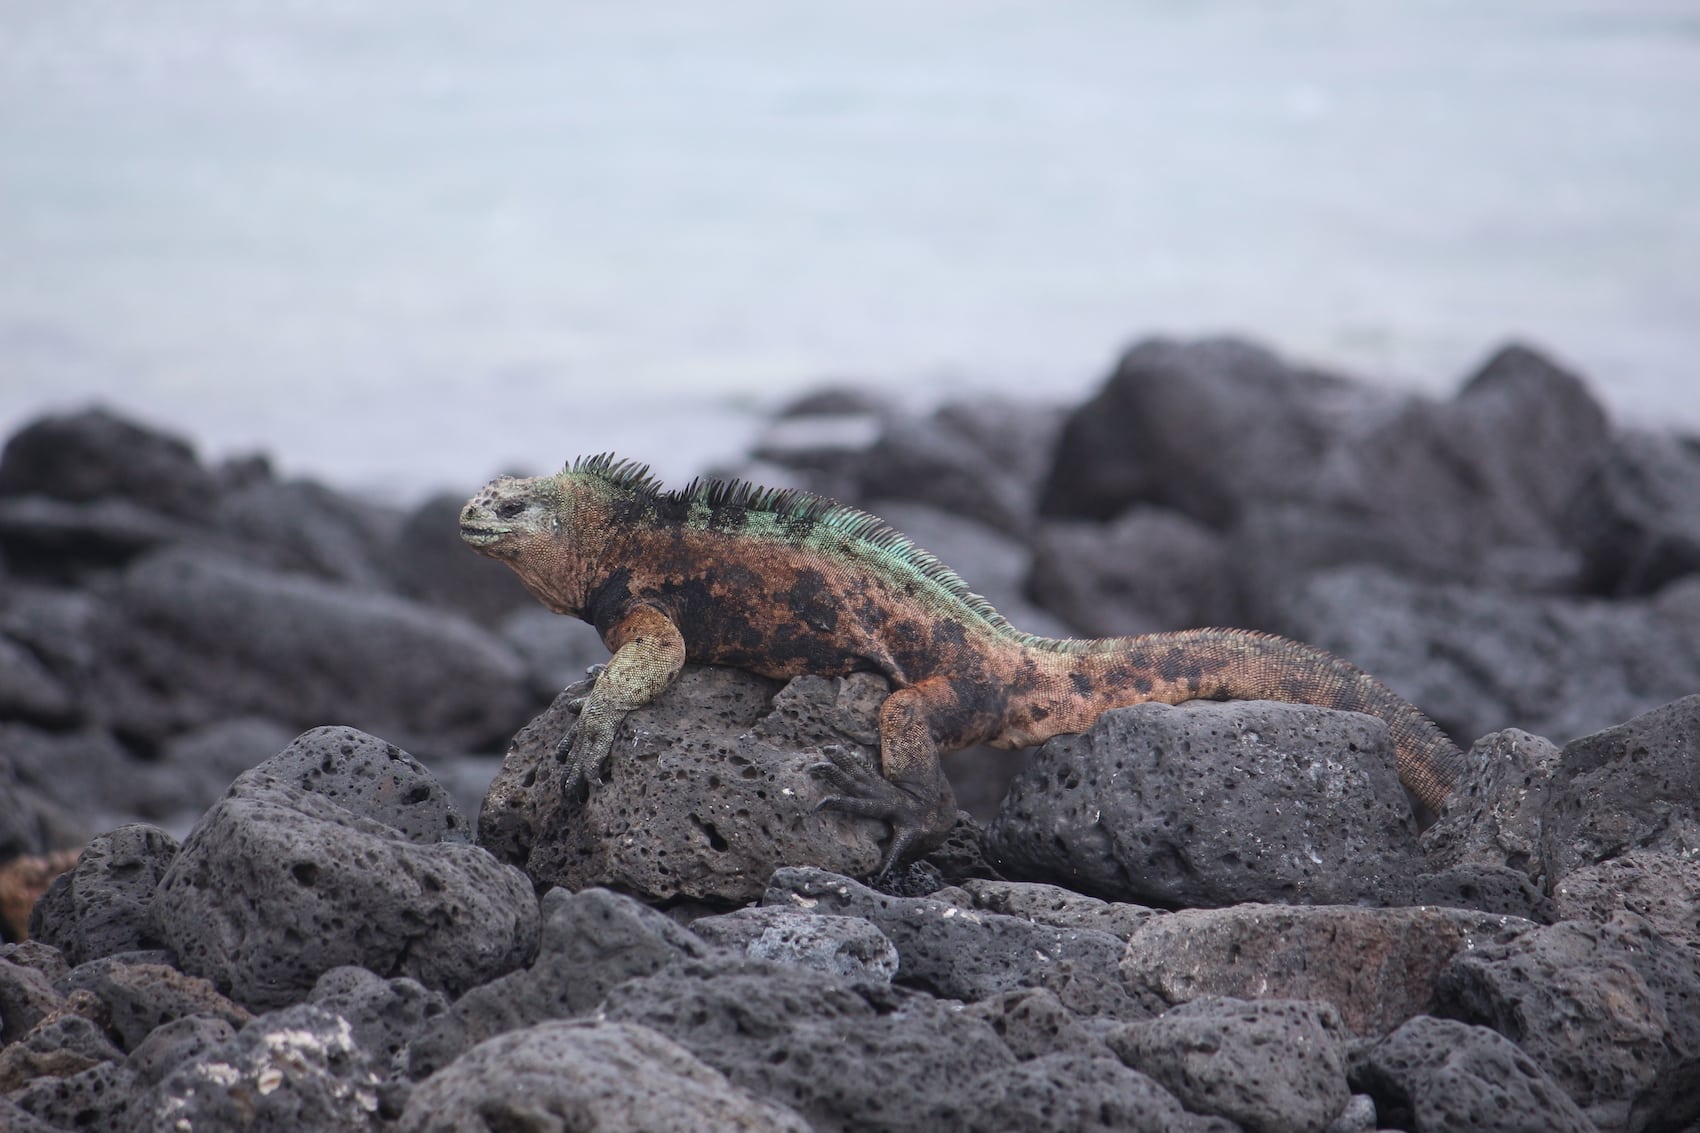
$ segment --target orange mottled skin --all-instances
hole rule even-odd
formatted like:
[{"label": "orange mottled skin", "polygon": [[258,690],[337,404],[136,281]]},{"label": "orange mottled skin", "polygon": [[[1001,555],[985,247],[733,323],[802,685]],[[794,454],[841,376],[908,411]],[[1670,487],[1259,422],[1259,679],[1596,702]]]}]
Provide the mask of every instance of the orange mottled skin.
[{"label": "orange mottled skin", "polygon": [[567,780],[573,790],[588,782],[609,752],[621,718],[665,690],[686,660],[734,666],[771,678],[875,671],[894,687],[879,713],[883,778],[837,763],[821,770],[836,792],[822,805],[887,821],[893,830],[885,866],[936,843],[954,822],[954,799],[939,767],[939,754],[981,743],[1010,749],[1085,730],[1107,709],[1148,701],[1176,703],[1191,699],[1271,699],[1366,712],[1388,722],[1404,784],[1423,804],[1436,810],[1457,780],[1463,756],[1425,716],[1371,677],[1335,656],[1298,642],[1245,630],[1205,629],[1100,640],[1053,640],[1016,631],[946,568],[870,515],[801,493],[768,491],[737,482],[696,484],[682,492],[664,492],[641,467],[603,456],[580,460],[556,476],[494,481],[468,502],[461,516],[462,537],[479,552],[506,562],[548,609],[593,623],[614,655],[584,702],[568,753]]}]

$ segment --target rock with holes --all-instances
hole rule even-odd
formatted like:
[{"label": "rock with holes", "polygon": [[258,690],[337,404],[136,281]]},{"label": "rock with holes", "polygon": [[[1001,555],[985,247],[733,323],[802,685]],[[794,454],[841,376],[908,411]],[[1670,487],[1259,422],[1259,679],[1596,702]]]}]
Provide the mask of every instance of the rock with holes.
[{"label": "rock with holes", "polygon": [[180,847],[176,839],[166,832],[146,824],[127,825],[91,839],[75,866],[56,880],[31,911],[30,936],[60,949],[69,964],[78,965],[103,956],[159,946],[147,918],[147,907],[159,879],[165,874]]},{"label": "rock with holes", "polygon": [[326,1133],[365,1133],[379,1129],[379,1077],[373,1060],[357,1043],[348,1021],[319,1007],[305,1004],[264,1015],[247,1024],[232,1038],[178,1064],[156,1086],[139,1094],[131,1111],[131,1128],[141,1133],[180,1133],[184,1130],[240,1129],[252,1133],[290,1133],[309,1129]]},{"label": "rock with holes", "polygon": [[817,1130],[965,1130],[978,1127],[973,1120],[988,1104],[981,1077],[1012,1069],[1017,1061],[989,1024],[930,997],[865,983],[851,984],[821,971],[742,959],[730,964],[687,962],[620,985],[610,992],[602,1013],[609,1020],[638,1023],[666,1034],[747,1092],[796,1110]]},{"label": "rock with holes", "polygon": [[448,793],[423,764],[395,745],[349,727],[318,727],[300,735],[289,746],[244,775],[287,783],[331,800],[354,814],[381,822],[419,843],[471,841],[471,824],[459,811]]},{"label": "rock with holes", "polygon": [[577,722],[570,702],[588,692],[589,684],[573,686],[516,737],[484,801],[479,822],[479,841],[503,860],[521,865],[539,885],[606,886],[654,900],[691,899],[743,904],[759,897],[779,865],[809,863],[850,875],[868,875],[879,865],[883,824],[814,809],[829,789],[810,772],[835,747],[877,764],[877,710],[888,689],[882,678],[866,673],[844,678],[799,677],[784,686],[734,669],[687,665],[677,680],[651,704],[630,713],[619,728],[611,754],[585,799],[563,792],[557,746]]},{"label": "rock with holes", "polygon": [[630,1133],[666,1133],[686,1129],[745,1131],[749,1133],[807,1133],[811,1126],[783,1107],[751,1097],[679,1044],[646,1027],[626,1023],[552,1020],[489,1040],[417,1086],[396,1127],[402,1133],[459,1133],[466,1130],[621,1130]]},{"label": "rock with holes", "polygon": [[209,1016],[239,1026],[251,1019],[251,1013],[217,992],[208,980],[186,975],[165,963],[156,954],[140,953],[94,959],[68,972],[55,986],[67,995],[80,989],[92,993],[105,1007],[109,1030],[126,1051],[134,1050],[157,1026],[191,1016]]},{"label": "rock with holes", "polygon": [[546,894],[542,902],[543,928],[536,958],[530,966],[474,988],[454,1002],[450,1010],[430,1020],[410,1045],[408,1053],[408,1072],[418,1078],[442,1068],[468,1048],[491,1037],[548,1020],[588,1013],[599,1005],[608,990],[626,980],[653,973],[681,959],[706,956],[712,951],[702,940],[661,913],[629,897],[598,888],[573,893],[557,888]]},{"label": "rock with holes", "polygon": [[1468,1130],[1478,1133],[1594,1133],[1596,1128],[1569,1097],[1515,1043],[1486,1027],[1423,1015],[1412,1018],[1385,1037],[1354,1054],[1350,1076],[1353,1087],[1374,1098],[1379,1112],[1398,1128],[1421,1131]]},{"label": "rock with holes", "polygon": [[1689,955],[1631,914],[1601,926],[1568,920],[1502,941],[1488,941],[1450,958],[1437,983],[1437,1013],[1489,1026],[1515,1041],[1583,1110],[1603,1133],[1635,1133],[1647,1129],[1680,1129],[1700,1116],[1700,978]]},{"label": "rock with holes", "polygon": [[1349,1029],[1357,1034],[1385,1034],[1412,1016],[1438,1010],[1438,977],[1456,955],[1482,949],[1489,943],[1510,941],[1539,927],[1516,918],[1436,907],[1383,909],[1346,906],[1304,907],[1248,904],[1221,909],[1184,910],[1149,920],[1130,936],[1120,969],[1133,994],[1154,995],[1171,1006],[1207,996],[1323,1000],[1333,1005]]},{"label": "rock with holes", "polygon": [[869,920],[859,916],[841,916],[789,908],[764,906],[744,908],[725,914],[700,918],[691,923],[691,930],[713,944],[739,952],[751,958],[820,969],[846,979],[889,983],[899,968],[899,954],[892,941]]},{"label": "rock with holes", "polygon": [[1124,1130],[1160,1129],[1174,1133],[1236,1133],[1240,1127],[1223,1118],[1189,1110],[1158,1081],[1108,1055],[1077,1051],[1062,1051],[1045,1054],[1011,1067],[986,1071],[976,1084],[983,1097],[984,1114],[971,1129],[1019,1130],[1023,1133],[1117,1133]]},{"label": "rock with holes", "polygon": [[243,775],[195,827],[156,890],[148,911],[154,934],[176,953],[183,971],[210,979],[222,991],[247,1007],[263,1009],[299,1001],[329,969],[353,963],[385,976],[410,976],[428,987],[455,994],[522,965],[536,948],[537,908],[531,885],[522,874],[466,842],[430,840],[431,823],[413,835],[260,769]]},{"label": "rock with holes", "polygon": [[1573,870],[1554,886],[1555,919],[1606,923],[1626,913],[1640,917],[1666,940],[1686,949],[1700,971],[1700,856],[1655,850],[1634,850],[1603,862]]},{"label": "rock with holes", "polygon": [[1349,1098],[1346,1077],[1347,1032],[1336,1010],[1326,1002],[1273,999],[1250,1001],[1225,997],[1204,997],[1171,1009],[1157,1019],[1129,1024],[1109,1036],[1109,1044],[1124,1062],[1157,1080],[1194,1113],[1214,1114],[1263,1133],[1301,1133],[1322,1128],[1344,1109]]},{"label": "rock with holes", "polygon": [[1700,852],[1700,693],[1685,697],[1616,726],[1573,741],[1564,747],[1543,816],[1542,843],[1550,884],[1557,884],[1573,871],[1636,849],[1660,850],[1690,857]]},{"label": "rock with holes", "polygon": [[1009,875],[1059,884],[1111,900],[1191,906],[1257,901],[1308,903],[1385,901],[1402,896],[1407,879],[1424,868],[1411,809],[1399,780],[1385,723],[1368,716],[1303,705],[1245,702],[1194,702],[1178,707],[1152,703],[1105,712],[1086,734],[1048,740],[1017,779],[986,836],[990,854]]},{"label": "rock with holes", "polygon": [[1517,729],[1508,729],[1479,738],[1467,754],[1463,775],[1432,826],[1422,834],[1421,844],[1432,868],[1449,868],[1467,864],[1511,867],[1540,882],[1546,877],[1541,849],[1541,818],[1552,777],[1560,761],[1560,751],[1548,740]]},{"label": "rock with holes", "polygon": [[943,899],[893,897],[822,869],[788,867],[775,872],[767,892],[765,904],[818,914],[861,917],[871,922],[897,947],[899,981],[942,997],[971,1001],[1023,987],[1047,987],[1079,1015],[1104,1015],[1142,1019],[1150,1014],[1150,1004],[1129,995],[1115,971],[1125,946],[1120,938],[1099,929],[1053,926],[1014,916],[966,909]]}]

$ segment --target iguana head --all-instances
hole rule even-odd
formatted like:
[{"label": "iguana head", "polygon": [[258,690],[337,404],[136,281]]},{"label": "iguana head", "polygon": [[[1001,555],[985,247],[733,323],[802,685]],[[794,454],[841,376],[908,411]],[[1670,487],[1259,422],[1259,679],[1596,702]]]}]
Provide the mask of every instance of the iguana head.
[{"label": "iguana head", "polygon": [[523,478],[503,477],[488,484],[467,502],[460,514],[460,532],[464,541],[482,554],[501,559],[514,559],[539,540],[550,540],[559,532],[561,520],[561,494],[556,477]]}]

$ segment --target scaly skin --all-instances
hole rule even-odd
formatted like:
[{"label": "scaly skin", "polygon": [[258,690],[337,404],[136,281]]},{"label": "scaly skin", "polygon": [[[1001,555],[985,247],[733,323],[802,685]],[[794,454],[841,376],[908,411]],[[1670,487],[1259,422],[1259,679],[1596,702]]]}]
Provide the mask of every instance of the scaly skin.
[{"label": "scaly skin", "polygon": [[802,493],[769,491],[738,482],[694,484],[682,492],[664,492],[642,467],[603,456],[578,460],[555,477],[495,480],[466,504],[461,516],[462,538],[479,552],[507,563],[548,609],[593,623],[614,655],[585,700],[567,757],[567,789],[582,790],[595,778],[623,717],[669,687],[685,660],[733,666],[772,678],[879,671],[894,687],[879,713],[883,779],[839,762],[820,770],[835,791],[821,805],[888,822],[892,832],[884,867],[938,843],[954,821],[955,801],[939,765],[939,754],[982,743],[1005,748],[1032,746],[1058,734],[1084,732],[1107,709],[1148,701],[1176,703],[1191,699],[1269,699],[1358,711],[1378,716],[1390,727],[1403,783],[1424,805],[1437,810],[1463,768],[1461,752],[1422,713],[1361,670],[1324,651],[1272,635],[1232,629],[1204,629],[1096,640],[1053,640],[1018,632],[946,568],[871,515]]}]

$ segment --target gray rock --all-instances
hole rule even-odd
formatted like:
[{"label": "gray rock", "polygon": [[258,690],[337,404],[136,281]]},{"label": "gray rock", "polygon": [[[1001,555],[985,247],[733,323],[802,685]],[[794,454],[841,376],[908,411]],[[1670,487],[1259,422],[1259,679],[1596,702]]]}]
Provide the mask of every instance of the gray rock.
[{"label": "gray rock", "polygon": [[179,1133],[184,1129],[240,1129],[257,1133],[291,1133],[309,1129],[326,1133],[370,1133],[378,1128],[379,1079],[370,1057],[357,1046],[349,1022],[319,1007],[303,1004],[258,1017],[240,1030],[236,1036],[178,1064],[159,1083],[136,1099],[131,1128],[143,1133]]},{"label": "gray rock", "polygon": [[125,1064],[135,1075],[138,1088],[145,1089],[156,1085],[178,1066],[228,1042],[236,1036],[237,1029],[228,1019],[214,1015],[189,1015],[163,1023],[157,1027],[130,1052]]},{"label": "gray rock", "polygon": [[1325,1129],[1323,1133],[1375,1133],[1378,1125],[1376,1105],[1373,1098],[1366,1094],[1353,1094],[1347,1105]]},{"label": "gray rock", "polygon": [[1062,425],[1063,411],[1047,405],[983,397],[944,405],[928,418],[893,417],[861,463],[861,499],[913,499],[1017,535],[1030,528],[1045,460]]},{"label": "gray rock", "polygon": [[750,907],[691,921],[691,930],[713,945],[733,949],[753,959],[815,968],[847,980],[889,983],[899,968],[898,948],[871,921],[859,916],[835,916],[777,906],[773,907]]},{"label": "gray rock", "polygon": [[64,1126],[52,1124],[37,1116],[20,1108],[8,1098],[0,1095],[0,1127],[11,1133],[63,1133]]},{"label": "gray rock", "polygon": [[1550,788],[1542,826],[1542,844],[1550,886],[1577,869],[1638,848],[1667,850],[1692,855],[1700,851],[1700,696],[1690,695],[1624,723],[1566,744]]},{"label": "gray rock", "polygon": [[408,1045],[432,1020],[444,1014],[450,1006],[444,996],[407,977],[385,979],[363,968],[345,965],[325,973],[315,984],[308,1001],[350,1022],[355,1045],[372,1057],[376,1066],[389,1067],[402,1055]]},{"label": "gray rock", "polygon": [[222,1019],[238,1027],[251,1019],[251,1014],[219,993],[209,981],[185,974],[165,964],[141,960],[142,953],[133,960],[124,955],[104,957],[79,965],[56,982],[56,989],[68,996],[78,990],[90,992],[105,1006],[112,1035],[127,1052],[134,1049],[158,1026],[184,1017],[203,1015]]},{"label": "gray rock", "polygon": [[176,547],[145,556],[124,573],[99,634],[102,659],[98,675],[108,687],[98,706],[103,721],[129,734],[157,739],[230,716],[262,715],[305,728],[335,718],[400,740],[413,748],[470,750],[510,732],[527,710],[523,668],[508,646],[461,618],[384,594],[255,567],[217,554]]},{"label": "gray rock", "polygon": [[1107,932],[1125,941],[1142,925],[1153,917],[1162,915],[1159,910],[1130,903],[1113,903],[1094,898],[1057,886],[1038,883],[980,879],[965,880],[959,886],[933,893],[933,898],[988,912],[1009,915],[1060,928],[1082,928]]},{"label": "gray rock", "polygon": [[1540,846],[1542,817],[1551,778],[1559,763],[1559,750],[1548,740],[1514,728],[1482,736],[1468,752],[1463,775],[1432,826],[1422,834],[1421,845],[1432,868],[1443,869],[1469,864],[1510,867],[1526,874],[1537,883],[1546,875]]},{"label": "gray rock", "polygon": [[782,1107],[749,1097],[685,1049],[648,1028],[625,1023],[554,1020],[489,1040],[415,1088],[396,1127],[403,1133],[457,1133],[527,1129],[616,1129],[633,1133],[668,1133],[683,1129],[809,1132],[810,1125]]},{"label": "gray rock", "polygon": [[348,727],[320,727],[301,734],[288,746],[247,773],[238,782],[278,782],[324,797],[358,816],[380,822],[419,844],[471,841],[471,825],[425,766],[393,744]]},{"label": "gray rock", "polygon": [[569,702],[589,690],[587,684],[567,689],[551,709],[517,735],[479,815],[479,841],[504,861],[522,863],[538,885],[607,886],[655,900],[690,899],[736,904],[759,897],[776,866],[807,861],[848,874],[868,874],[878,867],[885,830],[875,822],[813,809],[829,789],[811,773],[830,747],[858,751],[876,767],[877,712],[887,686],[870,673],[844,678],[802,677],[784,686],[736,670],[687,665],[677,681],[650,705],[630,713],[615,736],[613,754],[584,802],[565,795],[555,746],[576,721]]},{"label": "gray rock", "polygon": [[125,1056],[108,1039],[102,1027],[91,1019],[67,1010],[46,1017],[19,1040],[0,1049],[0,1094],[11,1093],[31,1080],[42,1077],[68,1078],[103,1062],[121,1061]]},{"label": "gray rock", "polygon": [[1240,340],[1222,338],[1185,342],[1158,338],[1142,342],[1126,353],[1099,393],[1069,416],[1055,448],[1055,460],[1041,493],[1040,511],[1046,515],[1109,519],[1139,501],[1173,508],[1213,527],[1226,527],[1248,500],[1296,495],[1305,489],[1328,457],[1337,421],[1347,406],[1384,403],[1388,397],[1333,376],[1289,367],[1268,350]]},{"label": "gray rock", "polygon": [[1295,906],[1249,904],[1219,909],[1184,910],[1150,920],[1131,936],[1120,968],[1132,994],[1154,995],[1167,1004],[1180,1004],[1205,996],[1323,1000],[1333,1004],[1351,1032],[1367,1035],[1386,1034],[1410,1017],[1436,1011],[1438,976],[1457,953],[1481,949],[1491,942],[1510,940],[1539,926],[1515,918],[1437,907],[1379,909],[1348,906]]},{"label": "gray rock", "polygon": [[1386,891],[1387,905],[1436,905],[1510,916],[1548,924],[1558,919],[1551,899],[1524,873],[1511,867],[1475,864],[1424,872],[1402,880],[1396,878]]},{"label": "gray rock", "polygon": [[36,1024],[64,1006],[64,995],[53,988],[53,977],[33,966],[0,956],[0,1044],[12,1043],[24,1037]]},{"label": "gray rock", "polygon": [[1418,1133],[1469,1130],[1478,1133],[1592,1133],[1597,1129],[1570,1098],[1515,1044],[1491,1029],[1446,1019],[1417,1015],[1353,1059],[1352,1086],[1372,1096],[1389,1124]]},{"label": "gray rock", "polygon": [[1671,943],[1686,949],[1700,971],[1700,860],[1693,855],[1653,850],[1633,850],[1605,861],[1573,870],[1555,884],[1552,895],[1556,919],[1584,920],[1603,925],[1624,913],[1635,914]]},{"label": "gray rock", "polygon": [[222,795],[233,779],[279,753],[293,741],[299,730],[274,720],[258,716],[238,716],[219,719],[170,737],[161,743],[155,767],[175,781],[180,815],[187,817],[186,822],[173,818],[183,834]]},{"label": "gray rock", "polygon": [[212,519],[230,538],[242,544],[245,554],[276,570],[299,573],[374,590],[390,590],[387,556],[403,518],[391,509],[357,500],[310,481],[279,481],[267,478],[221,495]]},{"label": "gray rock", "polygon": [[1400,880],[1423,869],[1408,799],[1400,785],[1386,725],[1371,717],[1308,706],[1250,702],[1193,702],[1180,707],[1151,703],[1105,712],[1086,734],[1048,740],[1016,781],[987,834],[988,854],[1007,875],[1062,884],[1105,898],[1171,905],[1223,905],[1246,901],[1343,902],[1380,899]]},{"label": "gray rock", "polygon": [[1561,743],[1640,714],[1700,687],[1700,578],[1675,585],[1651,599],[1612,602],[1568,597],[1519,595],[1413,581],[1374,568],[1350,567],[1321,572],[1280,602],[1282,609],[1272,628],[1341,655],[1369,671],[1422,708],[1453,736],[1470,738],[1514,726]]},{"label": "gray rock", "polygon": [[1013,1067],[1016,1059],[988,1025],[927,996],[907,996],[867,984],[850,985],[817,971],[745,960],[726,967],[687,962],[612,989],[603,1013],[609,1020],[641,1023],[664,1033],[725,1075],[735,1086],[797,1111],[815,1130],[964,1130],[986,1127],[976,1120],[989,1101],[979,1084],[983,1077]]},{"label": "gray rock", "polygon": [[46,830],[51,821],[42,812],[53,810],[53,804],[20,781],[16,767],[5,751],[0,751],[0,862],[22,855],[38,854],[46,849],[48,841]]},{"label": "gray rock", "polygon": [[548,1020],[588,1013],[599,1005],[609,990],[627,980],[648,975],[682,959],[705,956],[711,951],[701,939],[658,912],[626,896],[595,888],[574,893],[558,888],[546,893],[542,903],[543,927],[535,961],[525,970],[513,972],[468,991],[445,1013],[430,1020],[408,1051],[409,1074],[419,1078],[443,1068],[472,1046],[494,1036]]},{"label": "gray rock", "polygon": [[983,1075],[978,1087],[986,1095],[985,1112],[974,1128],[989,1130],[1019,1130],[1023,1133],[1117,1133],[1124,1130],[1160,1129],[1177,1133],[1235,1133],[1238,1127],[1227,1121],[1187,1112],[1180,1101],[1151,1078],[1109,1056],[1066,1051],[1043,1055],[1010,1068],[999,1068]]},{"label": "gray rock", "polygon": [[1566,515],[1566,531],[1583,555],[1586,585],[1592,592],[1616,596],[1651,594],[1675,579],[1700,571],[1700,438],[1631,430],[1616,435],[1604,460],[1575,496]]},{"label": "gray rock", "polygon": [[10,1094],[10,1101],[18,1108],[56,1130],[72,1129],[103,1133],[130,1133],[137,1129],[135,1107],[136,1087],[134,1074],[122,1063],[102,1062],[67,1077],[44,1077],[36,1079]]},{"label": "gray rock", "polygon": [[199,822],[156,890],[149,912],[154,930],[177,954],[185,972],[206,977],[240,1003],[261,1009],[300,1000],[325,970],[353,963],[386,976],[410,976],[431,987],[455,994],[522,965],[536,948],[536,902],[528,879],[475,846],[454,842],[419,844],[395,828],[358,815],[319,795],[249,772]]},{"label": "gray rock", "polygon": [[99,407],[66,414],[42,417],[13,434],[0,454],[0,496],[40,495],[71,502],[121,499],[160,513],[205,522],[216,491],[216,480],[201,464],[190,444],[179,437],[135,423]]},{"label": "gray rock", "polygon": [[23,645],[5,636],[0,636],[0,719],[26,720],[45,725],[63,725],[75,719],[76,703],[72,691]]},{"label": "gray rock", "polygon": [[153,765],[142,762],[110,732],[97,726],[64,731],[41,729],[18,723],[0,723],[0,748],[4,748],[20,779],[59,813],[71,815],[96,831],[142,820],[153,822],[168,817],[178,808],[175,794]]},{"label": "gray rock", "polygon": [[1437,985],[1439,1013],[1492,1027],[1519,1045],[1582,1109],[1604,1133],[1634,1133],[1646,1129],[1678,1129],[1700,1116],[1700,978],[1689,956],[1633,916],[1602,926],[1570,921],[1530,931],[1510,940],[1486,941],[1449,959]]},{"label": "gray rock", "polygon": [[1203,626],[1243,624],[1226,538],[1186,515],[1164,508],[1136,505],[1113,521],[1101,524],[1075,520],[1049,520],[1040,525],[1034,537],[1034,550],[1027,588],[1033,600],[1085,636],[1106,637]]},{"label": "gray rock", "polygon": [[31,911],[30,936],[59,949],[72,966],[117,953],[159,947],[163,942],[153,934],[147,918],[147,907],[156,886],[179,851],[179,843],[163,830],[147,825],[124,826],[90,840],[74,868],[59,876]]},{"label": "gray rock", "polygon": [[897,981],[942,997],[972,1001],[1020,987],[1047,987],[1075,1012],[1141,1019],[1150,1013],[1148,1005],[1128,997],[1114,971],[1123,950],[1122,941],[1108,933],[1091,929],[1051,927],[1016,917],[969,911],[947,901],[889,896],[827,871],[804,867],[788,867],[775,871],[764,900],[767,905],[868,919],[896,945],[899,959]]},{"label": "gray rock", "polygon": [[1110,1046],[1126,1064],[1148,1075],[1175,1095],[1192,1112],[1218,1115],[1260,1133],[1307,1133],[1324,1127],[1343,1110],[1349,1099],[1346,1077],[1347,1037],[1338,1012],[1326,1002],[1267,999],[1252,1001],[1222,997],[1204,997],[1171,1009],[1156,1019],[1128,1024],[1110,1036]]},{"label": "gray rock", "polygon": [[1067,1008],[1055,993],[1049,989],[1027,987],[992,995],[967,1005],[964,1013],[989,1024],[1019,1061],[1026,1061],[1059,1052],[1070,1051],[1093,1056],[1114,1055],[1105,1039],[1111,1030],[1122,1025],[1110,1017],[1083,1018]]}]

